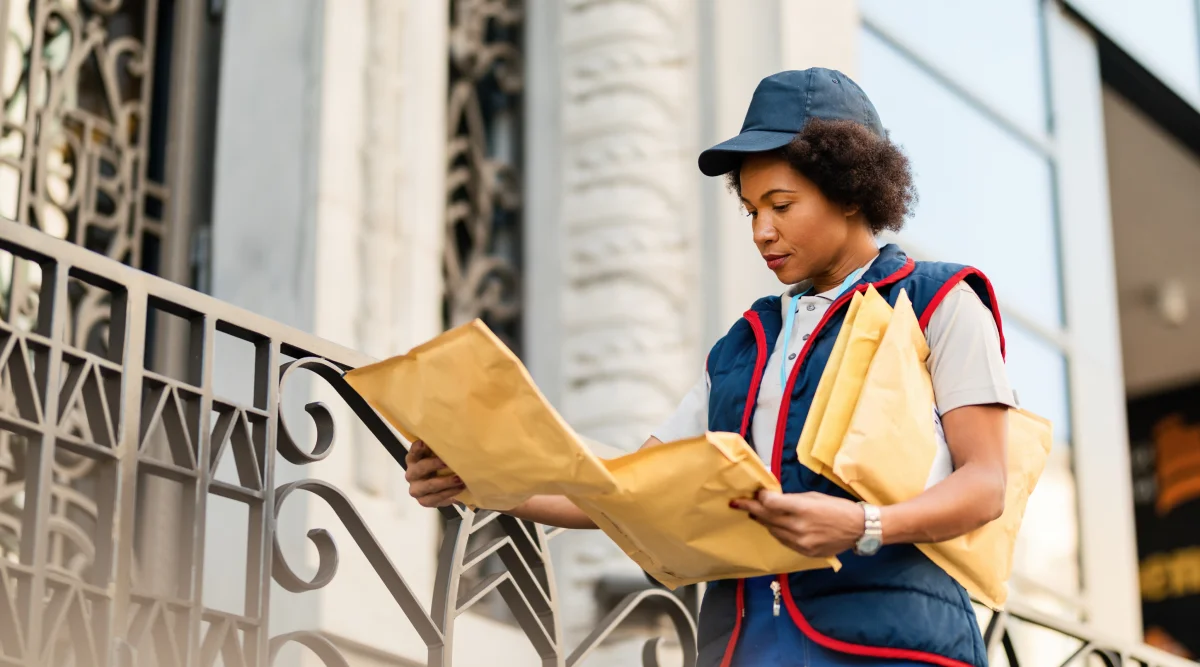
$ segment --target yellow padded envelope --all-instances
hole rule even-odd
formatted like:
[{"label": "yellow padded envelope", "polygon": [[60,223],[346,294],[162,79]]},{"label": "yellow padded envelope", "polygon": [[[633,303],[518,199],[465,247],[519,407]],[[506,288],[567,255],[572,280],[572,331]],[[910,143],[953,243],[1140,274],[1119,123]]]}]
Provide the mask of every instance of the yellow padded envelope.
[{"label": "yellow padded envelope", "polygon": [[[934,402],[932,383],[925,363],[930,351],[908,297],[902,292],[887,322],[873,321],[879,332],[877,347],[865,365],[847,351],[840,368],[826,367],[817,395],[825,391],[831,396],[820,420],[807,419],[804,431],[815,430],[817,435],[801,436],[801,443],[811,442],[810,450],[823,468],[817,471],[872,504],[887,505],[910,500],[938,481],[931,472],[939,444],[933,424]],[[1000,518],[968,534],[944,543],[917,545],[930,558],[984,604],[997,609],[1005,603],[1016,538],[1028,500],[1045,465],[1051,445],[1051,423],[1021,409],[1008,410],[1007,458],[1008,466],[1005,511]],[[857,398],[836,405],[835,388],[845,373],[864,373]],[[837,344],[856,335],[853,327],[843,327]],[[863,321],[861,306],[856,324]]]},{"label": "yellow padded envelope", "polygon": [[732,499],[752,497],[759,489],[779,490],[779,483],[740,435],[723,433],[657,446],[609,460],[600,460],[547,402],[519,360],[478,320],[446,333],[407,354],[347,373],[346,381],[406,438],[424,440],[464,482],[468,491],[457,498],[472,506],[507,510],[535,495],[568,495],[640,566],[669,588],[700,581],[778,573],[838,566],[837,559],[809,559],[782,546],[758,523],[728,505]]},{"label": "yellow padded envelope", "polygon": [[641,567],[670,589],[695,582],[783,573],[840,566],[836,559],[811,559],[781,545],[762,525],[748,518],[744,512],[729,508],[730,499],[752,497],[760,488],[780,492],[779,482],[767,469],[755,451],[736,433],[708,433],[703,437],[653,446],[605,463],[618,482],[618,492],[592,497],[570,496],[572,500]]},{"label": "yellow padded envelope", "polygon": [[[866,380],[866,371],[879,345],[892,314],[892,309],[872,285],[865,292],[855,294],[834,347],[832,356],[827,363],[813,401],[813,407],[820,407],[817,415],[810,409],[801,438],[802,447],[818,466],[811,469],[823,474],[827,472],[844,435],[852,412]],[[805,436],[809,422],[813,424],[811,436]]]},{"label": "yellow padded envelope", "polygon": [[550,407],[517,357],[478,319],[447,332],[401,356],[348,372],[344,379],[407,439],[424,441],[465,482],[469,492],[458,498],[469,505],[500,510],[512,508],[536,494],[605,493],[616,491],[616,482],[601,460],[585,447],[570,426]]}]

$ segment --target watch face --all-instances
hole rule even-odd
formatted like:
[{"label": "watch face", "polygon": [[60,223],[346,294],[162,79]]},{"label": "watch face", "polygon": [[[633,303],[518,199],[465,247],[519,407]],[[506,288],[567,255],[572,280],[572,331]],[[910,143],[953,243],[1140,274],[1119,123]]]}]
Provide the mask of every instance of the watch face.
[{"label": "watch face", "polygon": [[870,536],[866,536],[860,540],[858,547],[858,551],[865,555],[871,555],[877,552],[881,546],[881,541],[878,537]]}]

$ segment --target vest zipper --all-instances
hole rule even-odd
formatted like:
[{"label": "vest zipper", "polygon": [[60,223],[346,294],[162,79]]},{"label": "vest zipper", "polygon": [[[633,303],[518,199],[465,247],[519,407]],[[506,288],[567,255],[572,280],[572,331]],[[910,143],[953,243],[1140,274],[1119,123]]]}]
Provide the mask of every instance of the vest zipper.
[{"label": "vest zipper", "polygon": [[771,582],[770,587],[774,596],[773,605],[773,616],[779,617],[781,612],[781,588],[780,584],[777,580]]}]

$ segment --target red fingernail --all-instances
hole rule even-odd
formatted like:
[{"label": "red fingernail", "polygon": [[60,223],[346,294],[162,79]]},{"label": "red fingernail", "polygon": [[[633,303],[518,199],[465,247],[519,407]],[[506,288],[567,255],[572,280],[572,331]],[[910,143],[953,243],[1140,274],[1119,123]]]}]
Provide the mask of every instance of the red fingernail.
[{"label": "red fingernail", "polygon": [[734,501],[730,501],[729,503],[729,507],[733,509],[737,509],[740,507],[739,506],[736,500]]},{"label": "red fingernail", "polygon": [[453,476],[453,481],[454,483],[459,485],[463,485],[463,482],[461,478],[457,476]]}]

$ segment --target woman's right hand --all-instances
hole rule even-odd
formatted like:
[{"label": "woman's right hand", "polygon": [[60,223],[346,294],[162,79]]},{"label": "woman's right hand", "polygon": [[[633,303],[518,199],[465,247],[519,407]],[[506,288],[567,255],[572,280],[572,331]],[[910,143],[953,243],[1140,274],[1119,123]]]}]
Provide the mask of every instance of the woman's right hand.
[{"label": "woman's right hand", "polygon": [[453,504],[453,498],[464,491],[466,487],[457,475],[439,475],[440,471],[446,469],[445,463],[426,445],[418,440],[413,443],[406,457],[406,471],[405,478],[409,485],[409,494],[423,506],[430,508],[442,507]]}]

